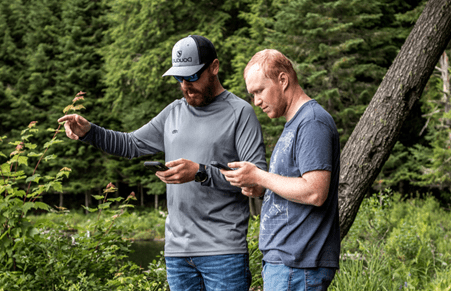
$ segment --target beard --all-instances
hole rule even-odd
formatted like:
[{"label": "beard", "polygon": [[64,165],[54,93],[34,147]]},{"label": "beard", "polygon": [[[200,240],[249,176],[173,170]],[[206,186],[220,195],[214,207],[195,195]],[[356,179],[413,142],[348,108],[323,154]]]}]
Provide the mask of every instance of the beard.
[{"label": "beard", "polygon": [[[208,105],[212,103],[214,100],[216,96],[214,96],[214,88],[215,90],[214,81],[215,76],[211,76],[208,80],[208,82],[205,87],[201,90],[197,90],[193,88],[183,89],[181,86],[180,88],[188,104],[194,107],[203,107]],[[195,96],[191,97],[189,96],[188,92],[191,94],[195,94]]]}]

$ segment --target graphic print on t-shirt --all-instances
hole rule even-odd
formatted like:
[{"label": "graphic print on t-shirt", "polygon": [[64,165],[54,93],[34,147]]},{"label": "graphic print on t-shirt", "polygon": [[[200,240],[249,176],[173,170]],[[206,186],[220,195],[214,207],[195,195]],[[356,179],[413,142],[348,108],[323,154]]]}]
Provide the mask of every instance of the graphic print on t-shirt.
[{"label": "graphic print on t-shirt", "polygon": [[[269,209],[263,213],[265,213],[261,220],[260,231],[260,236],[270,236],[275,234],[276,229],[288,223],[288,200],[282,198],[268,189],[265,194],[262,208]],[[287,131],[282,134],[277,143],[272,155],[269,172],[278,174],[284,176],[288,176],[287,167],[285,167],[285,160],[291,156],[290,150],[295,136],[293,131]]]}]

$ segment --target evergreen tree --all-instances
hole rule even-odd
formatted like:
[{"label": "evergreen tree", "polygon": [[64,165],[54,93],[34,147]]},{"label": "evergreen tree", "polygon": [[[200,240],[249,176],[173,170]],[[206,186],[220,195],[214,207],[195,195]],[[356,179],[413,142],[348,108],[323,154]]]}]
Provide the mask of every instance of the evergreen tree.
[{"label": "evergreen tree", "polygon": [[424,1],[405,1],[379,0],[375,1],[353,0],[340,0],[336,1],[326,0],[297,0],[285,2],[276,16],[274,32],[270,36],[270,41],[296,63],[299,82],[309,96],[316,99],[334,118],[340,133],[342,147],[344,145],[378,87],[388,69],[413,26],[412,25],[421,12]]},{"label": "evergreen tree", "polygon": [[[220,72],[219,77],[224,84],[231,74],[232,61],[234,53],[227,40],[232,35],[247,25],[245,21],[239,17],[240,13],[247,10],[247,1],[204,1],[192,2],[188,1],[138,0],[121,0],[110,3],[111,7],[108,16],[110,28],[106,35],[112,42],[102,50],[106,63],[105,67],[106,71],[105,80],[107,87],[105,96],[101,101],[120,123],[111,125],[110,129],[130,132],[146,124],[171,102],[182,97],[178,82],[172,78],[162,78],[162,74],[172,65],[171,58],[173,45],[179,40],[191,34],[196,34],[204,36],[211,40],[216,47],[220,64]],[[164,154],[159,154],[155,156],[130,160],[108,156],[110,172],[114,167],[124,182],[134,184],[144,184],[151,194],[160,194],[165,192],[164,184],[141,165],[144,160],[164,160]],[[90,121],[106,127],[95,119]]]},{"label": "evergreen tree", "polygon": [[[2,31],[5,41],[1,47],[0,62],[5,65],[0,68],[0,94],[6,98],[1,98],[0,114],[2,127],[2,135],[7,135],[12,141],[29,121],[37,121],[42,134],[33,137],[42,141],[51,139],[53,132],[46,131],[47,128],[57,129],[57,119],[62,116],[64,107],[71,103],[72,99],[78,91],[88,91],[88,96],[85,106],[91,108],[90,113],[101,117],[104,110],[96,106],[104,88],[101,81],[103,60],[97,51],[103,46],[103,31],[107,28],[102,18],[106,10],[104,5],[98,1],[79,0],[73,1],[15,1],[9,6],[3,1],[0,5]],[[85,190],[106,185],[104,170],[100,153],[84,145],[67,142],[55,146],[53,153],[64,159],[64,166],[72,168],[74,181],[65,188],[72,193],[82,192]],[[52,159],[40,166],[47,172],[60,170],[62,160],[58,160],[58,166]]]}]

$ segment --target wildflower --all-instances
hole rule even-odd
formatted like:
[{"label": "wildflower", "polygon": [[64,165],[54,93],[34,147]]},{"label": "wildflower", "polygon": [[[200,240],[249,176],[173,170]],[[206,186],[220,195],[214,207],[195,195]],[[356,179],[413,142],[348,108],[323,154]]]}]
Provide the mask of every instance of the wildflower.
[{"label": "wildflower", "polygon": [[115,215],[111,218],[115,219],[120,216],[117,214]]},{"label": "wildflower", "polygon": [[16,146],[16,150],[19,151],[22,149],[23,149],[24,145],[24,143],[22,142]]},{"label": "wildflower", "polygon": [[71,171],[71,169],[66,167],[64,167],[59,171]]},{"label": "wildflower", "polygon": [[84,100],[84,97],[82,96],[78,96],[80,97],[75,97],[72,102],[74,103],[79,100]]},{"label": "wildflower", "polygon": [[72,102],[74,103],[79,100],[84,100],[84,97],[82,96],[80,96],[86,94],[86,92],[83,92],[81,91],[77,93],[75,98],[74,98]]},{"label": "wildflower", "polygon": [[130,199],[136,200],[136,197],[135,192],[132,191],[128,197],[127,196],[127,200]]},{"label": "wildflower", "polygon": [[111,181],[107,186],[106,188],[108,189],[112,188],[116,188],[115,187],[114,183],[113,185]]},{"label": "wildflower", "polygon": [[35,126],[37,122],[38,121],[34,121],[30,122],[30,124],[28,126],[28,128],[31,128]]}]

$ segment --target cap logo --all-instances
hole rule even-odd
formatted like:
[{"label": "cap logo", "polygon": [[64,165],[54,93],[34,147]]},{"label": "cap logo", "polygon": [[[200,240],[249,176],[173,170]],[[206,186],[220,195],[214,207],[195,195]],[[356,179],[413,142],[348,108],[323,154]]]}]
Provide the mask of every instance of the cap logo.
[{"label": "cap logo", "polygon": [[177,52],[177,58],[180,58],[182,54],[182,51],[180,50],[178,51]]}]

